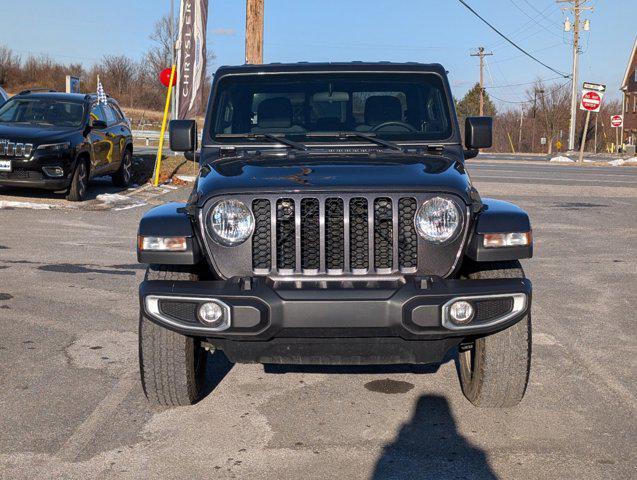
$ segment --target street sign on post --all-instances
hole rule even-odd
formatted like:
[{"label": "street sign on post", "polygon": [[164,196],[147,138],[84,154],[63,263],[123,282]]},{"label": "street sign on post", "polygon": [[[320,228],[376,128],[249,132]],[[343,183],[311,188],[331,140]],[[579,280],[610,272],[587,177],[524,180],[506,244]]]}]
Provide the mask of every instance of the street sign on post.
[{"label": "street sign on post", "polygon": [[614,128],[621,128],[623,125],[623,115],[612,115],[611,118],[611,127]]},{"label": "street sign on post", "polygon": [[580,104],[580,109],[586,111],[596,113],[600,111],[601,105],[601,101],[606,89],[606,86],[601,84],[596,84],[588,82],[584,82],[583,86],[582,97]]},{"label": "street sign on post", "polygon": [[587,112],[584,129],[582,135],[579,158],[579,163],[583,163],[583,158],[590,117],[591,112],[595,113],[600,112],[603,95],[606,89],[606,86],[602,84],[597,84],[588,82],[584,82],[583,86],[582,97],[580,104],[580,109]]}]

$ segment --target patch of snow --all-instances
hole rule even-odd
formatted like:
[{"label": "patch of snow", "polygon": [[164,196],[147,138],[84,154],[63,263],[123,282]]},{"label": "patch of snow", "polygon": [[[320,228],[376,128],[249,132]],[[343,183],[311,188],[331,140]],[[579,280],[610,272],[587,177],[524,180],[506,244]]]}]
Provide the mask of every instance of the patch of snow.
[{"label": "patch of snow", "polygon": [[184,181],[182,182],[194,183],[197,177],[195,176],[197,175],[183,175],[179,174],[181,175],[175,175],[175,177],[179,180]]},{"label": "patch of snow", "polygon": [[637,163],[637,157],[630,157],[632,158],[624,159],[619,159],[613,160],[608,162],[609,165],[615,166],[619,166],[627,164],[632,165],[636,165]]},{"label": "patch of snow", "polygon": [[563,156],[558,156],[550,159],[550,162],[555,163],[575,163],[575,161],[567,157]]},{"label": "patch of snow", "polygon": [[40,203],[30,202],[8,201],[0,201],[0,209],[9,209],[20,208],[25,209],[46,210],[53,209],[57,207],[55,205]]},{"label": "patch of snow", "polygon": [[111,194],[101,194],[96,197],[97,200],[109,206],[112,206],[116,211],[139,207],[140,206],[146,205],[146,202],[135,198],[115,193]]}]

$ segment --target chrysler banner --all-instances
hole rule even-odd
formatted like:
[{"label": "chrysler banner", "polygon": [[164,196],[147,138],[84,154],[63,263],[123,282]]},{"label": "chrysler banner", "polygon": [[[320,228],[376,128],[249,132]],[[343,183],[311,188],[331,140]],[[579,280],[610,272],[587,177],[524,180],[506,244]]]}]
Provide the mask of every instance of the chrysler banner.
[{"label": "chrysler banner", "polygon": [[179,34],[177,42],[177,90],[176,94],[177,110],[177,118],[182,119],[191,118],[201,113],[204,102],[203,96],[206,73],[206,31],[208,7],[208,0],[181,0],[179,28]]}]

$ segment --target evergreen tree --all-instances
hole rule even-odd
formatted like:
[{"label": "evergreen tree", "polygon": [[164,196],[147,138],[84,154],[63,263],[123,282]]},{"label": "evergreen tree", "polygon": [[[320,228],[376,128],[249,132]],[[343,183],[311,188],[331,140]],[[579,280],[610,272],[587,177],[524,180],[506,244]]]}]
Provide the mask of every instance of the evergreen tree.
[{"label": "evergreen tree", "polygon": [[[469,116],[479,116],[480,90],[479,83],[476,83],[474,87],[466,93],[466,94],[456,105],[457,112],[460,117],[465,118]],[[496,113],[496,108],[485,89],[484,96],[484,115],[487,116],[495,117]]]}]

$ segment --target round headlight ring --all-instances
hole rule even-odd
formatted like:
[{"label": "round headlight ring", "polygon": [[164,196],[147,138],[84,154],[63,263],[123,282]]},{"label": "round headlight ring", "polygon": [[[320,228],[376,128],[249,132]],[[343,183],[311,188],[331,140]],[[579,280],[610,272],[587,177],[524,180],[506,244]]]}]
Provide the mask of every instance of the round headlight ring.
[{"label": "round headlight ring", "polygon": [[246,241],[252,234],[254,230],[254,218],[252,213],[248,207],[242,201],[230,199],[232,200],[222,200],[213,205],[209,212],[206,222],[208,232],[215,242],[221,245],[230,247],[239,245]]},{"label": "round headlight ring", "polygon": [[414,219],[415,225],[418,232],[424,239],[430,242],[439,244],[448,242],[456,238],[461,229],[463,221],[462,215],[456,203],[446,198],[440,197],[433,197],[422,204],[418,210]]}]

